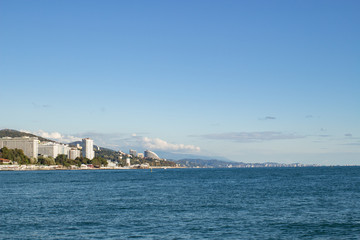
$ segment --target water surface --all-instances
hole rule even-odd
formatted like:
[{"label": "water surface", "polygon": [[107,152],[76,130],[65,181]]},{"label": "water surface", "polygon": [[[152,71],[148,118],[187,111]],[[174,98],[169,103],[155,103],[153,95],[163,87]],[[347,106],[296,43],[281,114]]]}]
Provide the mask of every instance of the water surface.
[{"label": "water surface", "polygon": [[0,239],[192,239],[360,239],[360,167],[322,167],[320,168],[272,168],[250,169],[194,169],[138,170],[47,171],[0,172]]}]

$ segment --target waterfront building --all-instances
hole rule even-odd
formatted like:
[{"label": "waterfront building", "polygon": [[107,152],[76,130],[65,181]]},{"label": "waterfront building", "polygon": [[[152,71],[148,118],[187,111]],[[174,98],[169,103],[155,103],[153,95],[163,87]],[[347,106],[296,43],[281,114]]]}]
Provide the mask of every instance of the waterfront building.
[{"label": "waterfront building", "polygon": [[68,156],[70,148],[68,145],[64,144],[59,144],[58,147],[59,151],[58,154],[63,154]]},{"label": "waterfront building", "polygon": [[155,153],[149,150],[145,150],[147,151],[144,151],[144,156],[145,158],[160,159],[158,155]]},{"label": "waterfront building", "polygon": [[118,165],[116,163],[111,161],[112,160],[107,160],[108,165],[106,166],[109,168],[114,168]]},{"label": "waterfront building", "polygon": [[11,161],[8,159],[0,158],[0,163],[5,164],[10,164]]},{"label": "waterfront building", "polygon": [[38,146],[38,154],[41,155],[56,158],[59,154],[59,150],[60,144],[49,142],[45,142],[47,143],[40,143]]},{"label": "waterfront building", "polygon": [[6,147],[10,149],[19,149],[23,150],[24,154],[29,157],[32,158],[37,158],[38,156],[38,146],[39,142],[38,138],[34,137],[17,137],[13,138],[9,137],[3,137],[5,138],[0,138],[0,149],[4,147]]},{"label": "waterfront building", "polygon": [[134,157],[138,156],[137,155],[137,151],[135,150],[130,149],[129,152],[130,155]]},{"label": "waterfront building", "polygon": [[126,158],[126,166],[130,166],[131,165],[130,160],[130,158]]},{"label": "waterfront building", "polygon": [[38,154],[40,155],[47,156],[55,158],[59,155],[61,154],[65,155],[70,159],[74,159],[81,156],[80,152],[81,151],[76,148],[72,148],[65,144],[54,143],[50,142],[45,142],[47,143],[40,143],[38,146]]},{"label": "waterfront building", "polygon": [[93,140],[89,138],[84,138],[86,139],[82,139],[82,153],[83,157],[87,158],[91,160],[93,159],[95,155],[93,147]]},{"label": "waterfront building", "polygon": [[144,158],[144,154],[142,153],[138,153],[137,156],[139,158]]},{"label": "waterfront building", "polygon": [[70,148],[68,156],[68,158],[72,160],[76,159],[76,158],[81,156],[80,150],[76,148]]}]

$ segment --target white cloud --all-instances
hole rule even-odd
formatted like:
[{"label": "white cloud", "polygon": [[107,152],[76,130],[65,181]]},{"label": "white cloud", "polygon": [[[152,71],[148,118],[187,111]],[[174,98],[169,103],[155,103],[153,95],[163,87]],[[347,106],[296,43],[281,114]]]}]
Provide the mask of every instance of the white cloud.
[{"label": "white cloud", "polygon": [[25,130],[21,129],[18,131],[30,134],[32,134],[32,132]]},{"label": "white cloud", "polygon": [[157,138],[151,139],[153,138],[145,137],[140,137],[142,138],[138,138],[138,142],[144,147],[150,149],[156,150],[173,151],[187,151],[198,152],[200,151],[200,147],[199,147],[192,145],[179,144],[169,143],[164,140]]},{"label": "white cloud", "polygon": [[34,134],[41,137],[64,143],[68,143],[76,141],[80,141],[84,137],[89,137],[93,139],[95,144],[104,147],[108,147],[114,149],[121,149],[125,150],[127,148],[140,148],[152,150],[169,151],[187,153],[200,152],[200,147],[192,145],[179,144],[175,143],[170,143],[166,141],[159,138],[151,138],[138,135],[134,133],[129,135],[130,134],[118,133],[96,133],[86,132],[88,133],[75,134],[80,137],[68,135],[64,135],[58,132],[48,132],[41,130],[34,132],[27,131],[22,129],[21,131]]},{"label": "white cloud", "polygon": [[269,120],[274,120],[277,118],[273,116],[267,116],[263,118],[258,119],[261,120],[266,120],[264,121]]},{"label": "white cloud", "polygon": [[142,136],[135,133],[130,134],[118,133],[86,133],[77,135],[86,137],[85,136],[93,138],[95,143],[105,147],[108,147],[114,149],[121,149],[126,151],[126,148],[137,149],[139,148],[153,150],[169,151],[178,152],[184,152],[188,153],[195,152],[199,152],[201,148],[193,145],[190,145],[171,143],[168,142],[159,138],[151,138]]},{"label": "white cloud", "polygon": [[81,138],[69,135],[62,135],[61,133],[57,132],[48,132],[41,130],[35,131],[37,132],[32,132],[24,130],[21,130],[21,131],[34,134],[35,135],[52,140],[63,143],[68,143],[78,141],[82,140],[81,139]]},{"label": "white cloud", "polygon": [[59,140],[63,138],[63,136],[58,132],[46,132],[42,130],[40,130],[33,134],[46,138],[48,138],[54,140]]}]

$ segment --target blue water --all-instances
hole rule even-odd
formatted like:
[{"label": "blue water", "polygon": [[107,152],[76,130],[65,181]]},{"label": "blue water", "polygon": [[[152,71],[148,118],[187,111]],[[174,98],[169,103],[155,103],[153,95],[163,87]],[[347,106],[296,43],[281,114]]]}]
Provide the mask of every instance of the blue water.
[{"label": "blue water", "polygon": [[320,168],[274,168],[252,169],[177,169],[159,170],[117,170],[0,172],[0,239],[192,239],[360,239],[360,167],[322,167]]}]

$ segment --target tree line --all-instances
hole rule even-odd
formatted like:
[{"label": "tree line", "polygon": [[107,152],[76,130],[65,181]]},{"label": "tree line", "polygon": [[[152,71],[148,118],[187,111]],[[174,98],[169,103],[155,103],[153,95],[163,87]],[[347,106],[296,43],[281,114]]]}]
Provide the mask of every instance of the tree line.
[{"label": "tree line", "polygon": [[88,165],[88,164],[92,164],[95,167],[107,166],[108,164],[107,160],[101,157],[96,157],[92,159],[91,160],[82,156],[77,158],[73,160],[68,158],[67,155],[63,154],[59,154],[55,159],[55,163],[58,165],[62,165],[66,167],[68,167],[71,165],[75,165],[79,167],[83,164]]},{"label": "tree line", "polygon": [[0,151],[0,158],[8,159],[14,163],[15,162],[21,165],[31,164],[46,165],[62,165],[66,167],[70,167],[71,165],[75,165],[79,167],[83,164],[87,165],[91,164],[96,167],[107,166],[108,164],[107,160],[102,157],[98,156],[91,160],[87,158],[81,157],[77,157],[75,160],[69,159],[67,155],[63,154],[58,155],[55,159],[52,157],[39,156],[38,158],[30,158],[24,154],[23,149],[8,149],[7,147],[3,147]]},{"label": "tree line", "polygon": [[35,159],[31,159],[25,155],[22,149],[9,149],[6,147],[2,147],[4,148],[0,149],[0,158],[8,159],[12,161],[12,162],[16,162],[19,164],[30,164],[33,162],[35,162]]}]

